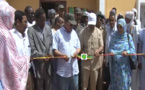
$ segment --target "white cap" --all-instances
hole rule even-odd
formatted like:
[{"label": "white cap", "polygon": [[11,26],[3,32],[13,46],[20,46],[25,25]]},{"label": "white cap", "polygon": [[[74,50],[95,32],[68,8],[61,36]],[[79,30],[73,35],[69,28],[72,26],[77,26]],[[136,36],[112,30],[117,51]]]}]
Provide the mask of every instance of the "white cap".
[{"label": "white cap", "polygon": [[89,13],[88,18],[88,25],[96,25],[96,14],[94,13]]}]

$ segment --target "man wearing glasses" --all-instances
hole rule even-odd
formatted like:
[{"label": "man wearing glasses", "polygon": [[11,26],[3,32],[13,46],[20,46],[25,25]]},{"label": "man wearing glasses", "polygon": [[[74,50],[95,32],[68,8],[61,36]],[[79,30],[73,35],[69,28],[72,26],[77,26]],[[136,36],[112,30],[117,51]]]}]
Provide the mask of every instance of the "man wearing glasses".
[{"label": "man wearing glasses", "polygon": [[64,26],[62,27],[58,30],[56,32],[54,35],[53,44],[54,55],[57,56],[66,56],[69,58],[63,59],[58,59],[57,66],[57,72],[56,70],[57,76],[57,78],[58,82],[57,80],[59,90],[78,90],[78,77],[79,71],[77,58],[76,57],[77,55],[80,51],[80,42],[76,32],[73,29],[73,25],[76,25],[76,22],[73,14],[67,13],[69,14],[65,14],[64,17],[65,23],[64,21]]}]

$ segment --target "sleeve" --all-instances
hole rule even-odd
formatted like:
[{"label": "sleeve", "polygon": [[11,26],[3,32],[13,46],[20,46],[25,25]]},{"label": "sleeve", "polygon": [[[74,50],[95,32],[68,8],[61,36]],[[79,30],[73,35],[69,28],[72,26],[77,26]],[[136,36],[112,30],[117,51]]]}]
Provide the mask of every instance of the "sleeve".
[{"label": "sleeve", "polygon": [[141,24],[140,20],[137,20],[137,24],[139,25],[137,25],[139,30],[141,30]]},{"label": "sleeve", "polygon": [[107,24],[106,26],[105,24],[104,36],[104,44],[106,45],[107,42],[106,41],[108,30]]},{"label": "sleeve", "polygon": [[53,51],[54,49],[58,50],[58,36],[57,31],[54,35],[52,49],[53,47]]},{"label": "sleeve", "polygon": [[80,37],[80,36],[85,28],[82,27],[80,30],[79,34],[78,35],[79,39]]},{"label": "sleeve", "polygon": [[137,26],[135,26],[134,30],[135,28],[135,33],[136,39],[135,37],[136,41],[137,45],[139,42],[139,31]]},{"label": "sleeve", "polygon": [[77,49],[80,48],[81,48],[80,41],[76,33],[77,41]]},{"label": "sleeve", "polygon": [[139,41],[142,42],[143,40],[142,41],[143,37],[144,30],[142,30],[139,35]]},{"label": "sleeve", "polygon": [[84,36],[83,38],[84,34],[84,31],[86,30],[83,30],[80,36],[80,45],[82,52],[83,50],[84,46],[83,48],[84,42]]},{"label": "sleeve", "polygon": [[103,35],[101,31],[100,33],[100,37],[99,42],[100,46],[104,46],[103,37]]},{"label": "sleeve", "polygon": [[[142,30],[139,35],[139,47],[138,50],[139,48],[138,52],[140,53],[144,53],[142,52],[143,46],[143,38],[144,30]],[[138,60],[140,64],[142,61],[142,56],[139,56]]]},{"label": "sleeve", "polygon": [[105,44],[106,38],[106,30],[103,30],[103,40]]},{"label": "sleeve", "polygon": [[[129,50],[126,51],[130,54],[134,54],[136,53],[136,52],[133,40],[131,35],[129,35]],[[132,59],[134,62],[137,58],[137,56],[135,55],[133,55],[132,58]]]},{"label": "sleeve", "polygon": [[109,49],[109,53],[111,53],[111,52],[115,54],[116,53],[114,49],[115,42],[114,41],[114,37],[115,39],[114,35],[112,35],[110,41]]},{"label": "sleeve", "polygon": [[47,56],[45,54],[38,51],[37,50],[35,46],[35,44],[33,34],[31,29],[28,29],[28,36],[31,48],[31,56],[34,57],[42,57]]},{"label": "sleeve", "polygon": [[53,47],[52,49],[53,41],[53,34],[51,29],[50,28],[51,35],[50,39],[51,37],[51,39],[49,51],[49,55],[53,55]]},{"label": "sleeve", "polygon": [[138,52],[141,53],[142,53],[142,51],[143,47],[142,49],[143,43],[143,38],[144,30],[142,30],[138,37],[139,37],[139,48]]},{"label": "sleeve", "polygon": [[128,33],[128,37],[129,41],[128,40],[129,44],[129,48],[130,49],[126,50],[129,54],[133,54],[136,53],[135,50],[135,48],[132,36],[129,34]]}]

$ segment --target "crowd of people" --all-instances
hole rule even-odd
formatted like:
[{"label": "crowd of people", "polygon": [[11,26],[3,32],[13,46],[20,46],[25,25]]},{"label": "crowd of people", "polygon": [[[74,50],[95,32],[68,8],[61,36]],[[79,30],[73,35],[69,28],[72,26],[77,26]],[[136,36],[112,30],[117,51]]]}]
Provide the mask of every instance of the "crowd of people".
[{"label": "crowd of people", "polygon": [[[11,6],[4,0],[0,0],[0,53],[1,51],[0,60],[0,90],[144,90],[145,86],[144,84],[145,80],[145,49],[144,45],[145,43],[144,38],[145,30],[141,28],[141,22],[137,18],[137,11],[134,7],[132,10],[126,12],[125,17],[121,13],[117,15],[117,8],[111,8],[108,19],[99,10],[97,13],[91,12],[83,11],[79,8],[75,8],[74,14],[65,12],[65,7],[60,4],[57,9],[51,9],[45,12],[43,8],[38,8],[35,12],[31,6],[27,6],[24,11],[18,10],[15,9]],[[88,56],[92,56],[91,60],[82,60],[76,57],[82,54],[87,54]],[[142,53],[140,56],[135,54]]]}]

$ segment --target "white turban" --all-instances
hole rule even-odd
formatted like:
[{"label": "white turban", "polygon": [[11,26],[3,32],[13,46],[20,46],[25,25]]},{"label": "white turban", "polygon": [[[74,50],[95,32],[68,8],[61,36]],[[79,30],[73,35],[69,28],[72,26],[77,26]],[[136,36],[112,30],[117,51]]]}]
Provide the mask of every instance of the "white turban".
[{"label": "white turban", "polygon": [[133,24],[134,14],[134,12],[132,11],[127,11],[125,15],[125,19],[126,18],[131,20],[130,23],[127,24],[127,32],[131,33],[129,32],[131,32],[130,29]]},{"label": "white turban", "polygon": [[127,11],[125,15],[125,18],[133,20],[134,16],[134,12],[132,11]]}]

